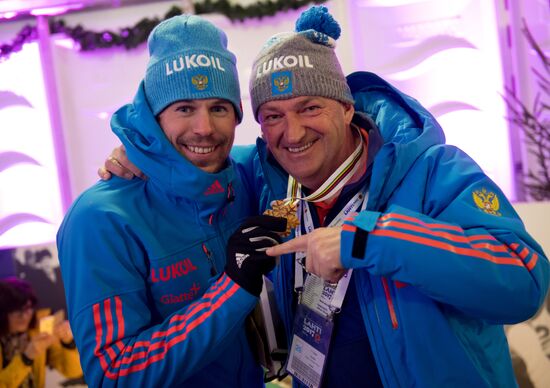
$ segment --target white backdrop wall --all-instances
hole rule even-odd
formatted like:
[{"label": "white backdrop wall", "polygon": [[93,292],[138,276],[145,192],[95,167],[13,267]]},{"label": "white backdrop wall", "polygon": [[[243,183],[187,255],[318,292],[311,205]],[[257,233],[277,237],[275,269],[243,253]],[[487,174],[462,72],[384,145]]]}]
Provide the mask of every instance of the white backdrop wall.
[{"label": "white backdrop wall", "polygon": [[500,186],[508,196],[513,196],[514,190],[511,174],[511,156],[509,151],[509,137],[505,103],[501,97],[504,93],[504,80],[498,23],[496,1],[461,0],[449,1],[432,0],[414,1],[386,1],[366,0],[353,3],[354,46],[358,48],[355,63],[359,68],[368,68],[419,100],[438,120],[444,129],[448,143],[458,146],[471,155]]},{"label": "white backdrop wall", "polygon": [[[342,36],[339,40],[337,51],[346,74],[355,70],[374,71],[417,99],[433,113],[443,126],[449,143],[456,145],[468,152],[499,185],[510,199],[516,200],[516,189],[513,175],[514,159],[510,151],[513,144],[517,150],[517,139],[510,136],[505,104],[503,99],[506,67],[504,50],[509,15],[503,11],[505,0],[383,0],[333,0],[327,4],[342,27]],[[108,127],[109,117],[120,105],[130,101],[143,74],[147,60],[145,44],[134,50],[113,49],[81,53],[72,48],[68,39],[55,36],[54,59],[66,141],[73,197],[95,181],[97,168],[116,143]],[[226,31],[230,48],[237,56],[246,118],[237,130],[236,144],[252,143],[260,132],[250,113],[248,86],[250,66],[255,55],[267,38],[278,32],[292,30],[299,11],[293,11],[260,20],[233,23],[220,14],[204,16]],[[88,29],[115,29],[132,25],[145,16],[163,16],[172,5],[181,5],[177,0],[115,9],[71,14],[63,17],[71,26],[80,23]]]},{"label": "white backdrop wall", "polygon": [[[539,80],[533,75],[535,71],[541,74],[548,73],[544,63],[536,52],[531,47],[522,31],[526,24],[536,41],[547,57],[550,52],[550,3],[546,0],[505,0],[510,11],[502,23],[502,31],[509,35],[509,43],[503,59],[506,70],[506,85],[516,93],[517,97],[529,107],[533,107],[534,101],[538,98],[542,91]],[[535,170],[539,164],[534,155],[526,148],[522,131],[517,126],[511,126],[511,132],[512,150],[516,160],[515,171],[526,173],[530,169]],[[523,187],[519,186],[518,197],[522,200],[528,200]],[[548,111],[545,116],[550,120]],[[521,180],[521,173],[517,177]]]},{"label": "white backdrop wall", "polygon": [[[52,241],[63,214],[59,181],[51,128],[49,124],[48,103],[45,90],[38,43],[24,45],[23,51],[13,54],[8,60],[0,61],[0,248],[33,244]],[[0,39],[11,39],[24,25],[20,23],[4,25],[0,23]]]},{"label": "white backdrop wall", "polygon": [[[507,69],[502,64],[502,46],[510,15],[502,11],[505,4],[516,4],[521,0],[334,0],[326,3],[342,28],[342,35],[338,42],[337,51],[346,74],[356,70],[374,71],[395,84],[430,109],[442,124],[449,141],[465,149],[502,188],[512,200],[515,196],[511,170],[510,141],[501,94]],[[134,50],[114,49],[80,52],[72,46],[72,40],[60,35],[52,37],[52,55],[68,163],[71,197],[75,197],[97,180],[96,170],[118,142],[109,127],[110,115],[123,104],[130,102],[145,71],[147,56],[145,44]],[[300,11],[293,11],[260,20],[232,23],[222,15],[204,15],[227,32],[230,49],[237,54],[245,114],[244,122],[237,128],[236,144],[252,143],[260,132],[250,113],[248,93],[249,68],[255,55],[268,37],[278,32],[291,30]],[[61,16],[69,26],[80,24],[89,30],[119,29],[133,25],[144,17],[162,17],[172,5],[181,5],[181,1],[162,1],[143,5],[68,14]],[[12,80],[25,74],[12,75],[7,64],[24,53],[16,53],[4,63],[0,63],[0,91],[19,83]],[[26,22],[0,23],[0,42],[10,40]],[[3,192],[15,186],[5,184],[0,189],[0,238],[2,234],[1,221],[10,215],[10,204]],[[48,219],[52,232],[61,219],[61,211],[50,212],[41,216]],[[542,0],[532,0],[529,11],[540,8],[538,15],[548,15],[548,6],[544,7]],[[0,143],[8,144],[1,136],[14,136],[13,132],[0,133]],[[11,197],[21,197],[16,186]],[[524,65],[521,69],[523,77],[530,69]],[[8,86],[2,84],[2,74],[9,80]],[[51,128],[42,120],[46,134]],[[12,173],[0,172],[0,178]],[[52,172],[52,185],[57,185]],[[544,18],[539,16],[537,27]],[[49,242],[55,237],[50,232]],[[24,192],[33,192],[32,186]],[[547,26],[538,30],[549,31]]]}]

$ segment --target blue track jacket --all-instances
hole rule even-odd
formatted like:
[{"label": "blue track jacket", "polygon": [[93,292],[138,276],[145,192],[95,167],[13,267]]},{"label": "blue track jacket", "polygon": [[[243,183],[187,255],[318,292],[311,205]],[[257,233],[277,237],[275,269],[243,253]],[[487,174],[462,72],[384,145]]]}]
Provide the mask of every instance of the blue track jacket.
[{"label": "blue track jacket", "polygon": [[[355,268],[356,289],[366,330],[383,384],[387,387],[512,387],[516,385],[503,325],[520,322],[534,315],[543,301],[548,288],[549,264],[541,248],[528,234],[518,216],[502,192],[470,157],[456,147],[444,144],[444,134],[436,120],[415,100],[403,94],[373,73],[360,72],[347,76],[355,101],[355,109],[373,119],[381,133],[384,143],[374,158],[367,210],[345,221],[341,237],[341,259],[344,267]],[[259,138],[256,149],[241,149],[236,158],[254,158],[253,167],[247,161],[248,179],[254,180],[260,211],[269,208],[270,201],[286,197],[287,175],[267,152],[264,142]],[[273,273],[278,304],[290,340],[293,318],[293,289],[294,267],[293,257],[286,255]],[[356,257],[352,256],[357,227],[369,232],[364,253]]]},{"label": "blue track jacket", "polygon": [[79,351],[87,383],[92,387],[254,387],[263,386],[263,370],[253,359],[245,335],[243,322],[258,300],[222,273],[225,263],[225,246],[230,235],[250,213],[250,199],[232,162],[221,172],[214,174],[204,173],[181,156],[167,139],[153,116],[141,85],[133,103],[125,106],[115,113],[111,123],[113,130],[125,146],[130,160],[148,176],[148,180],[135,179],[130,181],[117,178],[95,184],[77,199],[66,216],[58,233],[58,250],[67,299],[69,317]]}]

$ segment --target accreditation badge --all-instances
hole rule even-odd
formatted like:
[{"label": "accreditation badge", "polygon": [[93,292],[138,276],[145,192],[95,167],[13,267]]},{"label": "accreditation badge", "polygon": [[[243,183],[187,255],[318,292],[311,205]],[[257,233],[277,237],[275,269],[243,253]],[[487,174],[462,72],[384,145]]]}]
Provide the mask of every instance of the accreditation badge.
[{"label": "accreditation badge", "polygon": [[326,363],[331,337],[334,325],[333,321],[318,314],[309,308],[302,304],[298,304],[294,324],[293,336],[287,368],[290,374],[304,385],[314,388],[320,386],[324,368]]}]

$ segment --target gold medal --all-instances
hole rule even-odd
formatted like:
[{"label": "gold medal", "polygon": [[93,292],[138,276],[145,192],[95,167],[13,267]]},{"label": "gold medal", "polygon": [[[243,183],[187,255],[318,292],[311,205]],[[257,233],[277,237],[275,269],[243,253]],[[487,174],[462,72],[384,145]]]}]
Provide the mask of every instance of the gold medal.
[{"label": "gold medal", "polygon": [[280,233],[282,237],[286,237],[290,235],[291,230],[299,226],[299,223],[297,215],[297,202],[295,201],[276,200],[271,202],[272,209],[268,209],[262,214],[272,216],[285,218],[287,221],[286,232]]}]

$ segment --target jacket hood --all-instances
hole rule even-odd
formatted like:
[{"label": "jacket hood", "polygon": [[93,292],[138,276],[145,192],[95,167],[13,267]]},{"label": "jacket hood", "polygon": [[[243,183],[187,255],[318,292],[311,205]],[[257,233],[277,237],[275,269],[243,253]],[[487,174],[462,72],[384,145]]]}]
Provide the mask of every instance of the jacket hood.
[{"label": "jacket hood", "polygon": [[347,80],[355,99],[355,107],[356,111],[365,113],[374,121],[382,136],[384,144],[375,157],[372,173],[368,209],[377,209],[385,204],[393,192],[417,158],[431,146],[445,143],[445,137],[443,131],[433,116],[413,98],[402,93],[377,75],[367,72],[356,72],[348,75]]},{"label": "jacket hood", "polygon": [[225,203],[224,199],[228,197],[231,192],[230,184],[234,178],[234,167],[229,157],[227,167],[217,173],[208,173],[195,166],[177,151],[167,138],[152,112],[145,96],[144,89],[142,82],[132,103],[124,106],[115,112],[111,120],[111,128],[125,146],[129,160],[134,164],[147,176],[149,181],[166,193],[171,200],[178,201],[184,199],[198,203],[199,207],[205,210],[208,215],[222,207]]}]

